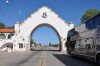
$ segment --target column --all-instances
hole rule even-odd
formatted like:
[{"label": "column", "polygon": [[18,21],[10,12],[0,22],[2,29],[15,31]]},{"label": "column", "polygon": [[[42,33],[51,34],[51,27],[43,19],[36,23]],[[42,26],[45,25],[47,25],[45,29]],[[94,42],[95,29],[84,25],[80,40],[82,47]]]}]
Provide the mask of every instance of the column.
[{"label": "column", "polygon": [[8,35],[11,33],[4,33],[6,37],[6,39],[8,39]]},{"label": "column", "polygon": [[66,44],[66,38],[61,38],[61,51],[66,51],[66,47],[67,49]]}]

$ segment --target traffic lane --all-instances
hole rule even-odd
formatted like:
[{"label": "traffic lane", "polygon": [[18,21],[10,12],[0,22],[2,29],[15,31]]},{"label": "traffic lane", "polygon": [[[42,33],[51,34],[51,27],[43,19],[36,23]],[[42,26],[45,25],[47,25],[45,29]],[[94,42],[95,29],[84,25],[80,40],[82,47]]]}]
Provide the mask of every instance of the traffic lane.
[{"label": "traffic lane", "polygon": [[50,51],[48,50],[53,50],[53,48],[45,47],[44,48],[40,48],[39,50],[31,52],[32,53],[28,53],[28,55],[24,55],[23,53],[23,55],[21,54],[17,56],[18,55],[14,56],[13,56],[11,53],[12,57],[8,57],[9,56],[11,55],[9,55],[6,57],[10,58],[6,60],[6,62],[5,61],[5,60],[6,59],[2,60],[4,62],[5,62],[6,63],[2,65],[0,65],[1,66],[96,66],[94,64],[86,62],[86,61],[81,60],[74,58],[71,57],[62,52],[54,51]]},{"label": "traffic lane", "polygon": [[41,56],[43,52],[39,51],[44,49],[45,48],[41,47],[43,48],[38,48],[38,51],[33,51],[33,53],[32,53],[27,57],[19,62],[15,65],[13,66],[40,66]]},{"label": "traffic lane", "polygon": [[[34,65],[39,66],[36,64],[40,64],[38,63],[40,60],[40,56],[42,54],[38,51],[37,51],[33,53],[32,54],[21,61],[16,64],[16,66],[30,66]],[[34,59],[35,59],[35,60],[34,61]]]},{"label": "traffic lane", "polygon": [[[23,64],[26,64],[26,66],[30,65],[29,66],[33,66],[34,65],[34,66],[41,66],[39,64],[40,63],[40,58],[39,58],[40,57],[42,52],[39,51],[21,52],[19,53],[19,52],[15,52],[15,53],[3,53],[0,55],[1,58],[0,58],[0,66],[23,66]],[[39,50],[42,50],[43,48],[40,48]],[[31,60],[35,62],[29,62]],[[34,57],[34,60],[33,59],[30,59]],[[37,62],[37,61],[39,61]],[[37,57],[36,56],[37,56]],[[38,59],[37,58],[38,58]],[[31,65],[30,64],[31,64]],[[24,66],[25,66],[25,65]]]},{"label": "traffic lane", "polygon": [[43,58],[43,62],[41,66],[66,66],[64,64],[55,57],[54,58],[53,54],[61,53],[63,52],[59,52],[59,48],[51,47],[45,47],[44,50]]},{"label": "traffic lane", "polygon": [[53,53],[57,53],[59,51],[45,51],[45,55],[44,58],[45,56],[44,61],[44,66],[65,66],[65,64],[64,64],[54,56],[53,57]]},{"label": "traffic lane", "polygon": [[64,54],[53,54],[55,57],[63,63],[66,65],[64,66],[95,66],[97,65],[93,63],[86,60],[85,60],[78,58],[71,57],[70,55]]},{"label": "traffic lane", "polygon": [[[37,53],[32,55],[31,57],[27,59],[27,61],[24,60],[17,65],[15,66],[40,66],[41,65],[41,61],[43,52],[41,51],[36,51]],[[23,62],[24,61],[26,62]]]},{"label": "traffic lane", "polygon": [[20,52],[14,53],[16,52],[12,53],[2,52],[0,54],[0,66],[12,66],[10,64],[19,62],[20,61],[24,59],[30,55],[32,53],[30,52]]}]

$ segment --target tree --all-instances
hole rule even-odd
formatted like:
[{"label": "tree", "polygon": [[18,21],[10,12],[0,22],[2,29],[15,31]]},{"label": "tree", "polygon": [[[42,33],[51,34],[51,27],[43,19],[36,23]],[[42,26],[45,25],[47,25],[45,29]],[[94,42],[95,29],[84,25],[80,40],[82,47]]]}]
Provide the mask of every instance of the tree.
[{"label": "tree", "polygon": [[32,38],[30,42],[32,44],[34,44],[35,43]]},{"label": "tree", "polygon": [[35,46],[36,44],[36,42],[31,38],[30,44],[32,44],[30,45],[31,47],[33,43]]},{"label": "tree", "polygon": [[0,29],[4,29],[5,28],[5,24],[1,22],[0,23]]},{"label": "tree", "polygon": [[51,42],[50,44],[49,42],[49,46],[52,46]]},{"label": "tree", "polygon": [[53,47],[58,47],[60,45],[58,44],[53,44]]},{"label": "tree", "polygon": [[14,29],[14,26],[9,26],[6,28],[10,29]]},{"label": "tree", "polygon": [[39,43],[39,46],[41,46],[41,43]]},{"label": "tree", "polygon": [[99,13],[100,13],[100,10],[92,9],[90,9],[86,11],[83,15],[81,19],[81,22],[83,22],[89,19]]}]

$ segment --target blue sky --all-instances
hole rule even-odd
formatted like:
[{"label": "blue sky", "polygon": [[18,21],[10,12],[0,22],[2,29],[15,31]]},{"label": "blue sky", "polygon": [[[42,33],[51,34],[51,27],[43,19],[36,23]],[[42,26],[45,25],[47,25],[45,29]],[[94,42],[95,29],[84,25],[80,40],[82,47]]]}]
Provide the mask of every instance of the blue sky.
[{"label": "blue sky", "polygon": [[[5,1],[7,0],[0,0],[0,22],[4,22],[3,23],[7,25],[5,26],[12,26],[17,22],[15,21],[19,21],[21,23],[27,18],[31,15],[31,13],[35,12],[37,9],[43,6],[47,6],[56,12],[61,17],[67,22],[70,23],[68,22],[72,22],[76,25],[75,26],[79,25],[80,21],[80,19],[83,14],[86,10],[91,8],[100,10],[100,0],[9,0],[9,4],[6,4]],[[37,43],[48,44],[49,42],[53,43],[57,43],[59,42],[58,38],[56,34],[51,28],[44,26],[39,28],[38,28],[34,34],[33,33],[33,38]],[[21,9],[20,19],[19,17],[19,9]],[[47,38],[49,39],[46,39]]]}]

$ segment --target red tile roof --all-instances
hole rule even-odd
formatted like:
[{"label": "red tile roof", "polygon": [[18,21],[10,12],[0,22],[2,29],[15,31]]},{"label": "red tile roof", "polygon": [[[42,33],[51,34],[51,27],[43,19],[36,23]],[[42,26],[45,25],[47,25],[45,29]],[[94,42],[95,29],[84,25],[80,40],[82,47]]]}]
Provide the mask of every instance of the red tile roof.
[{"label": "red tile roof", "polygon": [[14,29],[0,29],[0,33],[14,33]]}]

